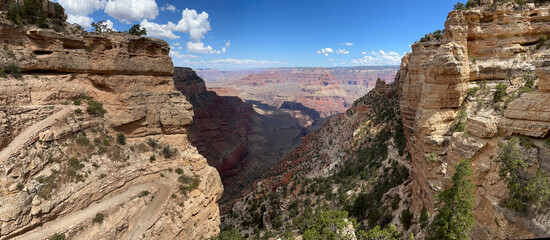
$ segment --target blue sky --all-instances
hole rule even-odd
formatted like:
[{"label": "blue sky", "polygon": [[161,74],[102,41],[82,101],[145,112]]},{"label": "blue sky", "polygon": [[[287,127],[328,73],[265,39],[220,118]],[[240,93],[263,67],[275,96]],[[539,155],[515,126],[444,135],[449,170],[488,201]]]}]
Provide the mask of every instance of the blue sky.
[{"label": "blue sky", "polygon": [[150,36],[165,39],[172,47],[171,55],[176,66],[186,66],[196,68],[218,68],[222,69],[268,67],[292,67],[388,65],[398,65],[403,54],[410,51],[410,45],[427,33],[443,28],[448,13],[452,9],[457,0],[388,0],[384,1],[362,0],[316,1],[294,0],[279,0],[275,1],[253,0],[190,0],[186,1],[164,0],[57,0],[65,7],[69,17],[68,21],[77,23],[89,29],[91,21],[108,20],[108,25],[119,31],[127,30],[134,24],[140,24],[146,28]]}]

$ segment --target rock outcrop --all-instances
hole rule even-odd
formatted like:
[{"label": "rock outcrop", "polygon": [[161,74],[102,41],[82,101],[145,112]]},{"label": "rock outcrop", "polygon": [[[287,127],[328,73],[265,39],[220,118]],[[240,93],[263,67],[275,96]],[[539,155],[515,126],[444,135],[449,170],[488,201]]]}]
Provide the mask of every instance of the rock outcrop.
[{"label": "rock outcrop", "polygon": [[[169,46],[165,41],[119,33],[94,34],[81,31],[68,25],[60,32],[28,26],[19,27],[2,18],[0,22],[0,66],[4,68],[14,64],[24,72],[20,78],[9,76],[0,79],[1,129],[2,134],[1,145],[9,156],[0,160],[0,239],[23,235],[41,226],[81,209],[85,210],[94,202],[110,201],[111,197],[144,183],[157,183],[160,188],[154,187],[142,194],[125,199],[103,212],[105,224],[83,218],[61,231],[74,239],[119,239],[135,234],[148,239],[182,238],[197,239],[218,235],[220,220],[217,202],[223,191],[219,175],[187,140],[189,126],[193,119],[192,106],[180,92],[175,89],[172,77],[174,70],[169,54]],[[4,147],[24,130],[35,128],[21,149],[11,149]],[[38,128],[33,124],[60,110],[69,112]],[[165,201],[155,203],[154,196]],[[153,203],[152,209],[146,206]]]},{"label": "rock outcrop", "polygon": [[[550,34],[550,8],[529,3],[523,6],[507,3],[503,4],[487,4],[467,10],[453,11],[449,13],[443,34],[438,36],[433,34],[412,45],[413,52],[404,57],[396,81],[401,87],[401,111],[409,148],[412,156],[412,200],[410,206],[417,215],[423,206],[433,210],[435,193],[448,186],[454,165],[464,158],[471,158],[474,171],[474,183],[476,187],[476,227],[471,237],[475,239],[489,239],[521,238],[549,236],[543,226],[549,226],[548,209],[540,211],[528,218],[517,213],[513,214],[503,206],[509,197],[506,179],[498,176],[499,164],[494,160],[498,157],[501,141],[516,136],[530,137],[537,147],[538,156],[529,161],[529,170],[540,168],[548,172],[544,167],[549,161],[542,139],[548,137],[550,130],[549,106],[550,102],[548,67],[548,45],[542,39]],[[437,156],[435,161],[429,161],[430,155]]]}]

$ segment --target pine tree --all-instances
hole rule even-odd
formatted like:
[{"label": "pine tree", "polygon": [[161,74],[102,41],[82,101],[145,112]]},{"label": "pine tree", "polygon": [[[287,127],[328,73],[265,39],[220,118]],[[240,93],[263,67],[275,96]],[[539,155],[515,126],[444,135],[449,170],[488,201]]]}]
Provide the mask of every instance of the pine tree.
[{"label": "pine tree", "polygon": [[469,159],[465,159],[456,165],[456,172],[452,177],[453,186],[450,188],[442,192],[437,196],[439,205],[439,210],[431,224],[429,230],[429,237],[426,239],[468,239],[468,233],[473,226],[474,222],[473,210],[475,206],[474,189],[472,181],[469,177],[473,174],[470,167],[471,163]]}]

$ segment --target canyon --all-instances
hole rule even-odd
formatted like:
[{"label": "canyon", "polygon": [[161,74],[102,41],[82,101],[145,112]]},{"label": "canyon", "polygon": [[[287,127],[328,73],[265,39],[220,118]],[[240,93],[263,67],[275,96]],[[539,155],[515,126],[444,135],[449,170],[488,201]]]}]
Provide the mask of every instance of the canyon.
[{"label": "canyon", "polygon": [[[337,233],[352,239],[364,237],[359,229],[364,228],[373,230],[375,226],[385,227],[384,232],[421,239],[429,236],[428,224],[438,212],[437,195],[452,186],[451,178],[455,172],[454,166],[464,159],[471,160],[475,223],[467,236],[472,239],[515,239],[548,237],[550,222],[547,192],[549,185],[550,122],[548,118],[549,44],[546,37],[550,34],[550,8],[547,3],[526,1],[525,5],[509,2],[480,1],[477,5],[455,10],[449,13],[444,30],[430,33],[412,45],[412,52],[405,56],[392,84],[377,83],[373,90],[355,102],[351,109],[331,119],[319,130],[306,136],[302,145],[284,156],[278,164],[252,185],[241,199],[222,206],[222,223],[226,232],[234,229],[248,237],[266,236],[275,238],[300,237],[310,239],[317,226],[326,224],[326,216],[337,216],[340,221],[357,220],[359,227],[338,225]],[[509,169],[507,151],[513,151],[522,167]],[[510,181],[518,181],[521,191],[512,187]],[[533,194],[535,200],[526,200],[523,194]],[[519,179],[513,180],[512,174],[521,175]],[[388,112],[378,109],[381,104]]]},{"label": "canyon", "polygon": [[317,113],[309,114],[313,110],[318,112],[319,117],[323,118],[346,111],[355,100],[363,96],[372,89],[378,78],[388,82],[393,82],[393,78],[398,70],[397,66],[385,66],[381,67],[302,68],[278,68],[232,71],[221,71],[214,69],[197,69],[197,74],[203,77],[211,90],[223,96],[237,96],[242,99],[256,101],[278,108],[295,110],[301,109],[315,121]]}]

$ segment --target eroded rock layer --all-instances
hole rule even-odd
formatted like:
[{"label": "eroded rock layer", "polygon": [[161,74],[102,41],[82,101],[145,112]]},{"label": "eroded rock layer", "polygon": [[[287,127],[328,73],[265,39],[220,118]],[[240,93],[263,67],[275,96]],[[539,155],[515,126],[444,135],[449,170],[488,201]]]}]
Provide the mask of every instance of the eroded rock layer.
[{"label": "eroded rock layer", "polygon": [[189,139],[202,155],[206,157],[210,165],[216,168],[220,173],[224,185],[225,193],[222,200],[238,197],[243,189],[256,180],[267,170],[279,160],[279,155],[285,151],[289,151],[302,135],[304,130],[297,119],[299,111],[286,110],[264,107],[249,102],[245,102],[236,96],[218,96],[214,91],[207,91],[205,83],[191,68],[176,68],[174,76],[174,84],[179,91],[186,95],[189,102],[193,105],[194,121],[189,127]]},{"label": "eroded rock layer", "polygon": [[[356,99],[361,97],[374,87],[375,82],[379,78],[390,83],[398,69],[392,65],[387,67],[360,67],[338,68],[280,68],[266,69],[258,72],[250,71],[246,72],[240,71],[234,72],[230,71],[222,72],[210,69],[199,70],[199,75],[204,75],[210,87],[220,95],[236,95],[243,99],[258,101],[279,108],[286,102],[291,103],[299,103],[310,109],[317,111],[321,118],[346,111]],[[208,77],[213,78],[212,82]]]},{"label": "eroded rock layer", "polygon": [[[1,19],[0,24],[0,66],[4,68],[14,64],[24,72],[21,77],[6,76],[0,79],[0,132],[2,132],[0,162],[0,239],[36,234],[42,238],[49,238],[43,230],[60,228],[59,232],[76,239],[115,239],[130,238],[165,239],[169,238],[192,239],[208,238],[218,233],[220,221],[217,202],[223,191],[219,175],[187,140],[189,126],[193,119],[192,106],[174,86],[172,76],[174,70],[169,54],[169,46],[165,41],[120,33],[92,34],[67,26],[60,32],[28,26],[19,27]],[[113,203],[102,210],[101,221],[91,215],[94,203]],[[81,209],[80,215],[69,227],[55,224]],[[135,188],[144,188],[140,194],[119,198]]]},{"label": "eroded rock layer", "polygon": [[396,80],[401,87],[401,111],[412,159],[412,176],[413,182],[411,207],[418,215],[422,207],[433,208],[435,194],[448,186],[456,164],[464,158],[470,158],[473,164],[476,201],[475,216],[477,222],[471,237],[477,239],[489,239],[522,238],[548,236],[546,227],[550,225],[548,209],[539,211],[528,217],[505,208],[505,203],[510,197],[506,179],[498,175],[500,167],[497,161],[501,143],[511,137],[522,136],[535,144],[536,153],[525,152],[529,159],[525,171],[533,173],[537,169],[543,169],[547,177],[550,158],[542,139],[547,137],[550,130],[550,119],[547,112],[550,105],[549,76],[549,47],[541,39],[550,34],[550,8],[529,3],[523,6],[507,4],[486,4],[472,9],[450,12],[441,38],[433,36],[412,45],[412,53],[405,56]]}]

